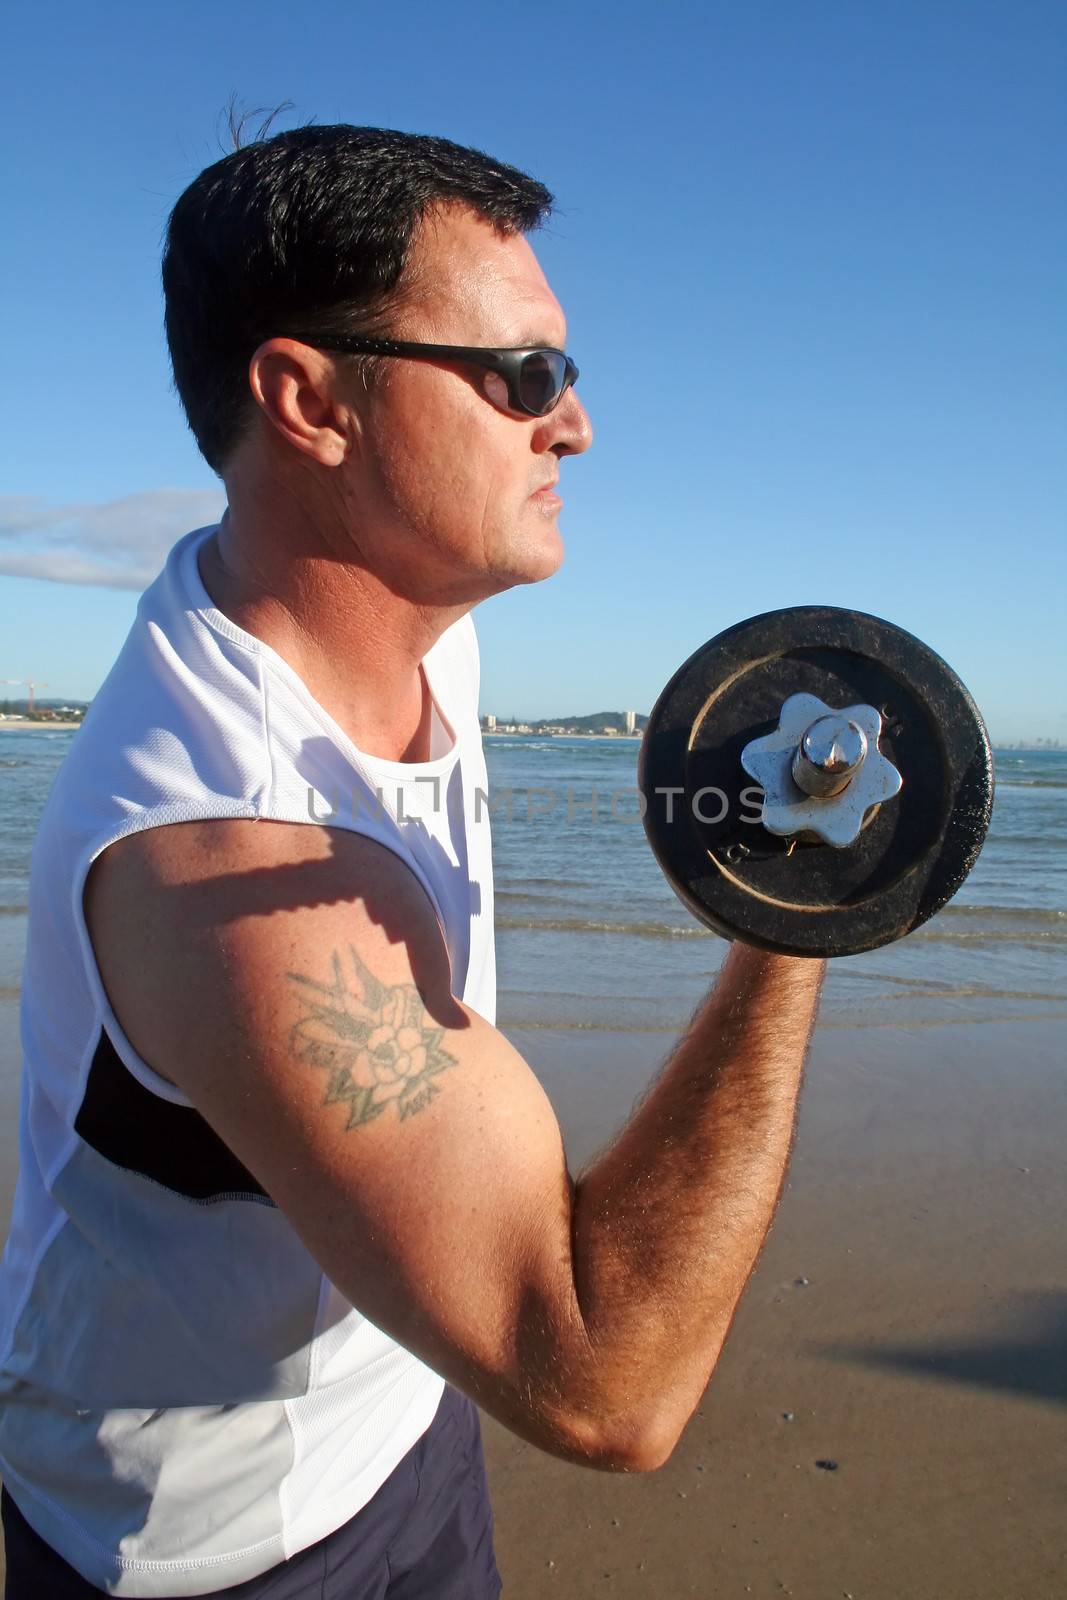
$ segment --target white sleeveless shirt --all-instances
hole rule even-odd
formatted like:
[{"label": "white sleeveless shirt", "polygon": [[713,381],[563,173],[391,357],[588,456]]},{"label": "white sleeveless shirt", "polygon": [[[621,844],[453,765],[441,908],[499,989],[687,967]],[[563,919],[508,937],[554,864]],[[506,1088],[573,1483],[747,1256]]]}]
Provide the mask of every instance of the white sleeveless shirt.
[{"label": "white sleeveless shirt", "polygon": [[330,1533],[364,1506],[434,1419],[444,1380],[361,1315],[325,1277],[281,1212],[185,1097],[133,1051],[108,1003],[94,959],[81,904],[91,862],[114,841],[140,830],[190,820],[233,817],[327,824],[372,836],[406,863],[429,896],[448,943],[454,993],[490,1021],[496,1020],[492,874],[485,770],[477,715],[479,656],[469,616],[447,629],[422,662],[435,709],[430,761],[396,764],[361,753],[276,652],[223,617],[203,587],[196,558],[212,527],[181,539],[139,604],[136,620],[55,781],[35,840],[22,997],[23,1069],[19,1176],[11,1231],[0,1269],[0,1476],[29,1523],[79,1572],[106,1593],[143,1597],[205,1594],[247,1581]]}]

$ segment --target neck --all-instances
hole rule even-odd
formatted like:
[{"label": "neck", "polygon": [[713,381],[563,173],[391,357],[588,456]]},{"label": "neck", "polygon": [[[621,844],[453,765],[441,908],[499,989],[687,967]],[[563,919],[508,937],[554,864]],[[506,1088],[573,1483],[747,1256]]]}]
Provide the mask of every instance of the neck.
[{"label": "neck", "polygon": [[278,505],[276,497],[233,496],[219,531],[201,547],[199,562],[202,581],[217,608],[235,624],[269,645],[293,668],[315,698],[362,751],[387,759],[414,762],[429,759],[431,697],[421,667],[422,659],[444,630],[470,606],[415,603],[396,593],[367,563],[360,547],[372,547],[372,539],[324,536],[321,523],[294,499]]}]

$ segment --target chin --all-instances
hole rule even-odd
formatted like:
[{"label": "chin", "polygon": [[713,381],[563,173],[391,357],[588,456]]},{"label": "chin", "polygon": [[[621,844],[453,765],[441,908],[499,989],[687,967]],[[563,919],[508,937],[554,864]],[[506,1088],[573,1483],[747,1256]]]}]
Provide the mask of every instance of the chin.
[{"label": "chin", "polygon": [[560,567],[564,558],[564,544],[554,518],[548,525],[542,524],[535,534],[527,539],[513,552],[516,571],[513,581],[517,583],[535,583],[552,576]]},{"label": "chin", "polygon": [[488,551],[488,565],[481,570],[493,583],[493,592],[501,592],[512,587],[537,583],[552,576],[559,568],[564,558],[564,545],[554,515],[550,518],[540,516],[523,521],[517,526],[501,529],[498,537]]}]

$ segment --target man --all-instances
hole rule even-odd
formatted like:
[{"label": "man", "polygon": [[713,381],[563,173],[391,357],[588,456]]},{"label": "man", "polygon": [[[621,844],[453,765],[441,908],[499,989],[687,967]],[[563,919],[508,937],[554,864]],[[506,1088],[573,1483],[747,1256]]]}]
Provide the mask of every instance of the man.
[{"label": "man", "polygon": [[24,996],[25,1083],[20,1183],[3,1276],[0,1440],[11,1600],[35,1594],[466,1597],[499,1593],[475,1402],[524,1439],[568,1460],[611,1471],[651,1471],[667,1459],[706,1387],[781,1189],[820,968],[736,947],[662,1076],[609,1149],[575,1180],[549,1102],[526,1065],[495,1027],[491,868],[471,608],[497,591],[550,576],[560,562],[558,466],[591,442],[559,309],[526,239],[551,197],[525,175],[448,142],[368,129],[313,126],[240,149],[200,175],[174,208],[164,266],[167,326],[177,387],[198,442],[228,491],[224,522],[181,540],[152,588],[51,794],[36,847]]}]

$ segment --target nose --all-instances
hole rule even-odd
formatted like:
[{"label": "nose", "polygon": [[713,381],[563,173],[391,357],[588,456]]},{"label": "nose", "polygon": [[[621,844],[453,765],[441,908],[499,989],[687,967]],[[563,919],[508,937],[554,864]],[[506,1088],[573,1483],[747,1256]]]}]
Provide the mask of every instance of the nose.
[{"label": "nose", "polygon": [[535,447],[542,451],[552,451],[560,457],[582,453],[589,448],[594,435],[589,417],[575,390],[572,386],[566,392],[554,410],[541,420],[537,432],[541,436],[535,439]]}]

